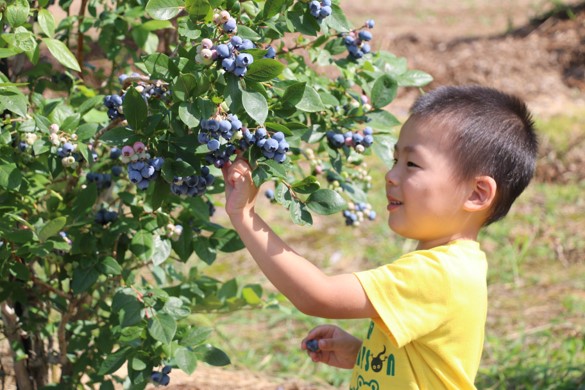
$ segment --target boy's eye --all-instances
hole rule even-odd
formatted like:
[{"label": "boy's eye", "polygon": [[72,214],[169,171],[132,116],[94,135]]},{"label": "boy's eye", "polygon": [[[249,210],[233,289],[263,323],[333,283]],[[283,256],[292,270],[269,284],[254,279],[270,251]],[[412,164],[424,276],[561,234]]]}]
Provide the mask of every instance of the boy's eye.
[{"label": "boy's eye", "polygon": [[408,167],[419,167],[419,166],[411,161],[408,161],[407,164]]}]

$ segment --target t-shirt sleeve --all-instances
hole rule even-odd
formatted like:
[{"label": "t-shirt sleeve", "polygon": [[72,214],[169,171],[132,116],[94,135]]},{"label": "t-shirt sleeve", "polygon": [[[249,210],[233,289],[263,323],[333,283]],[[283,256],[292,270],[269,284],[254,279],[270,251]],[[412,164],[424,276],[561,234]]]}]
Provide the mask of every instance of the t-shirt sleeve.
[{"label": "t-shirt sleeve", "polygon": [[450,296],[449,285],[446,273],[439,261],[431,256],[426,256],[418,254],[410,254],[404,256],[392,263],[370,270],[355,273],[379,316],[374,321],[384,329],[395,344],[399,348],[429,333],[441,325],[448,316],[449,305],[448,298]]}]

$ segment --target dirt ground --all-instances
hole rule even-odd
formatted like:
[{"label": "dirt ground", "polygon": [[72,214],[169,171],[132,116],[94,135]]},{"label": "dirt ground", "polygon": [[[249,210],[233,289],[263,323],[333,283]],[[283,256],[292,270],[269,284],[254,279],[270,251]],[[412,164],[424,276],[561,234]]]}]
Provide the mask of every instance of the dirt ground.
[{"label": "dirt ground", "polygon": [[[370,18],[375,19],[373,47],[406,57],[411,68],[424,70],[435,78],[431,87],[447,84],[475,83],[496,87],[523,97],[536,116],[544,117],[560,114],[584,113],[585,106],[585,5],[576,6],[573,18],[544,18],[531,22],[536,17],[551,9],[552,0],[473,0],[465,1],[431,0],[372,0],[356,1],[342,0],[341,5],[354,24],[358,25]],[[258,390],[290,390],[333,389],[325,385],[280,380],[242,369],[209,367],[201,364],[192,376],[188,376],[175,369],[171,375],[171,390],[221,390],[225,389]],[[389,106],[390,111],[399,116],[405,115],[418,91],[400,91],[398,99]],[[585,144],[582,139],[577,154],[575,171],[585,172],[584,154]],[[567,2],[573,4],[582,2]]]}]

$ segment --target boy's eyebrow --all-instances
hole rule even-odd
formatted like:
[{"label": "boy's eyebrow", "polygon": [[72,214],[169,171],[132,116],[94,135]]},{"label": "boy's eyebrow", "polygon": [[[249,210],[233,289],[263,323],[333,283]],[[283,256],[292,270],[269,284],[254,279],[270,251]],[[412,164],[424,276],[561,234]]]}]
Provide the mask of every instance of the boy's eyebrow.
[{"label": "boy's eyebrow", "polygon": [[[417,149],[413,146],[408,145],[400,149],[406,153],[411,153],[415,151]],[[395,153],[398,152],[399,149],[397,144],[395,142],[394,147],[394,151]]]}]

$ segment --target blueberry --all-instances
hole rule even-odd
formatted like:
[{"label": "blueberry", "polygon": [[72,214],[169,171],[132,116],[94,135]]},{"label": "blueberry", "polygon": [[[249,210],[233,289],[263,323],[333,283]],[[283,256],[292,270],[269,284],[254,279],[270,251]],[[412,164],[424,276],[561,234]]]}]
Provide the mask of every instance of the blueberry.
[{"label": "blueberry", "polygon": [[368,19],[366,22],[366,26],[369,28],[373,28],[375,25],[375,21],[372,19]]},{"label": "blueberry", "polygon": [[115,159],[119,158],[122,154],[122,153],[121,149],[117,148],[118,147],[113,147],[110,151],[110,157],[111,159]]},{"label": "blueberry", "polygon": [[232,72],[234,71],[236,67],[235,60],[231,58],[224,58],[222,62],[222,68],[227,72]]},{"label": "blueberry", "polygon": [[171,366],[167,365],[165,365],[162,369],[162,373],[165,374],[169,374],[171,372],[172,368]]},{"label": "blueberry", "polygon": [[253,49],[254,47],[254,45],[252,41],[248,39],[244,39],[240,45],[238,49],[241,51],[246,50]]},{"label": "blueberry", "polygon": [[217,46],[216,50],[218,55],[222,58],[226,58],[230,56],[231,55],[231,51],[228,46],[229,45],[223,44],[221,44]]},{"label": "blueberry", "polygon": [[230,43],[239,50],[240,50],[239,46],[243,43],[244,40],[240,37],[238,36],[234,36],[230,39]]},{"label": "blueberry", "polygon": [[319,343],[317,339],[311,339],[306,342],[307,351],[308,350],[312,352],[317,352],[319,349]]},{"label": "blueberry", "polygon": [[273,59],[276,57],[276,50],[271,46],[270,45],[267,49],[267,51],[264,57],[266,58]]},{"label": "blueberry", "polygon": [[229,33],[233,32],[236,28],[236,20],[232,18],[230,18],[223,26],[224,31],[228,32]]},{"label": "blueberry", "polygon": [[246,53],[240,53],[236,58],[235,63],[236,61],[236,67],[245,67],[252,63],[253,62],[253,58],[250,54]]},{"label": "blueberry", "polygon": [[275,195],[273,190],[271,189],[267,189],[265,192],[266,199],[267,198],[271,200],[273,200]]},{"label": "blueberry", "polygon": [[369,31],[363,30],[359,32],[359,38],[363,41],[369,41],[372,39],[372,35]]},{"label": "blueberry", "polygon": [[247,71],[247,68],[243,66],[236,66],[233,72],[236,76],[240,77],[244,77]]}]

